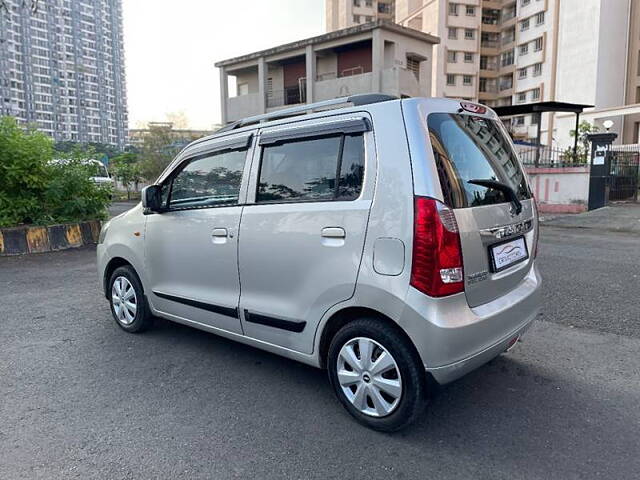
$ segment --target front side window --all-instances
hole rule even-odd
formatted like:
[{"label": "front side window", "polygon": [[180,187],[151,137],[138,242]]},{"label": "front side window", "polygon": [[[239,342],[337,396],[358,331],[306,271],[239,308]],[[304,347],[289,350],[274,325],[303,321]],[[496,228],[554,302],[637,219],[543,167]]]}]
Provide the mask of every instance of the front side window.
[{"label": "front side window", "polygon": [[[246,150],[206,154],[188,162],[178,174],[174,176],[166,194],[169,209],[187,209],[217,206],[238,205],[240,186],[246,158]],[[167,190],[163,188],[163,197]]]},{"label": "front side window", "polygon": [[431,113],[427,120],[430,138],[442,188],[447,204],[453,208],[472,207],[506,202],[504,194],[500,191],[470,183],[469,180],[496,180],[512,187],[520,200],[531,198],[524,174],[500,121],[472,115],[464,115],[445,113]]},{"label": "front side window", "polygon": [[312,201],[352,200],[360,195],[364,173],[364,146],[362,133],[355,135],[338,135],[312,139],[294,140],[263,147],[256,202],[261,203],[301,202]]}]

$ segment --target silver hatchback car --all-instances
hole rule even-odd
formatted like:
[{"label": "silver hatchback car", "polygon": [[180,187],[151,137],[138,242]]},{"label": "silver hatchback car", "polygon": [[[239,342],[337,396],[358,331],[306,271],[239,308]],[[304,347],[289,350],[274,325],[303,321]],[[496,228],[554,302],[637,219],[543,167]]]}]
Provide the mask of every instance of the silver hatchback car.
[{"label": "silver hatchback car", "polygon": [[242,120],[187,146],[153,185],[144,190],[141,204],[103,225],[97,252],[99,275],[115,321],[124,331],[137,332],[147,328],[155,315],[326,369],[335,394],[351,415],[369,427],[384,431],[400,430],[416,419],[425,407],[431,378],[442,385],[463,375],[512,347],[532,323],[539,310],[541,280],[535,262],[538,233],[537,210],[522,166],[501,121],[487,106],[446,99],[396,99],[382,95],[360,95],[292,108]]}]

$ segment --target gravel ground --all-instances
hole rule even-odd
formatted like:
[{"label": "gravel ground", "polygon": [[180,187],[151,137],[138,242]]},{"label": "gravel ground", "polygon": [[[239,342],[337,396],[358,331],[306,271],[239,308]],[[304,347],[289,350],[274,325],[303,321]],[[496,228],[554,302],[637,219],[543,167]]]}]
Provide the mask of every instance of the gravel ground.
[{"label": "gravel ground", "polygon": [[193,329],[159,320],[150,332],[134,336],[121,331],[111,319],[106,301],[100,294],[92,248],[0,260],[0,479],[102,478],[314,478],[547,479],[638,478],[640,436],[640,344],[638,324],[638,240],[630,236],[547,228],[542,233],[539,260],[545,283],[545,314],[516,349],[434,394],[429,411],[420,423],[399,435],[383,435],[356,425],[333,398],[324,372]]}]

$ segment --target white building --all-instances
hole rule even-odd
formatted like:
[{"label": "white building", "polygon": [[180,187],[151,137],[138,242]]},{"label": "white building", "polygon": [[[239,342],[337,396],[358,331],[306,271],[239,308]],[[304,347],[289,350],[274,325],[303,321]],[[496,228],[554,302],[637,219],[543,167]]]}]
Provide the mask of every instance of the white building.
[{"label": "white building", "polygon": [[[395,21],[402,25],[440,37],[443,41],[435,48],[432,84],[432,95],[480,101],[490,106],[501,106],[542,101],[556,101],[595,105],[596,109],[606,109],[640,103],[640,0],[395,0]],[[559,127],[557,120],[571,117],[561,114],[547,113],[542,116],[542,142],[548,144],[564,144],[569,128]],[[533,140],[537,132],[535,116],[519,116],[512,119],[511,128],[516,138]],[[627,115],[621,130],[626,142],[637,141],[637,119]],[[327,1],[327,11],[333,10],[332,1]]]},{"label": "white building", "polygon": [[43,131],[59,141],[92,142],[114,145],[123,148],[127,137],[127,111],[123,45],[121,0],[53,0],[34,2],[19,0],[3,0],[0,4],[0,115],[12,115],[22,122],[35,124]]}]

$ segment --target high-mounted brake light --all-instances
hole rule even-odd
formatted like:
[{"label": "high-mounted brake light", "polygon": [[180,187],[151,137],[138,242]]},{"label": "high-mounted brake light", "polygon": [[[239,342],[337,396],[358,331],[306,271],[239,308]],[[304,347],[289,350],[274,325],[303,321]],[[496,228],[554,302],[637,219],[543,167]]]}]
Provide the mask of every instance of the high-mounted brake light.
[{"label": "high-mounted brake light", "polygon": [[441,297],[464,291],[462,253],[458,227],[452,210],[436,200],[424,197],[415,197],[414,212],[414,234],[411,279],[410,283],[413,287],[426,294],[433,297]]},{"label": "high-mounted brake light", "polygon": [[484,106],[468,102],[460,102],[460,105],[463,110],[473,113],[478,114],[484,114],[487,112],[487,108]]}]

